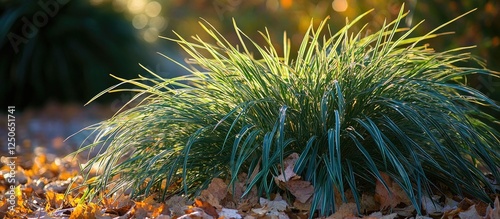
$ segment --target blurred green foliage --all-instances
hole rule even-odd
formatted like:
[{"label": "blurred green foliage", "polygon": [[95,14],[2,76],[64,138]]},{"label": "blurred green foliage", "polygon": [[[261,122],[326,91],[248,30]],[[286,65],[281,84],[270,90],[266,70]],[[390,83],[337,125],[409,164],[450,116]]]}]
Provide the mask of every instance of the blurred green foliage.
[{"label": "blurred green foliage", "polygon": [[[85,102],[104,89],[116,83],[117,81],[108,75],[113,74],[126,78],[136,77],[142,70],[139,66],[139,62],[146,64],[152,60],[148,55],[148,47],[138,35],[136,31],[125,17],[106,6],[94,7],[86,1],[54,0],[34,1],[30,0],[16,1],[3,2],[0,6],[1,15],[0,20],[0,70],[1,74],[0,91],[0,101],[3,105],[16,105],[18,109],[28,106],[35,106],[43,104],[49,100],[64,102],[74,101]],[[117,97],[110,94],[109,100]]]},{"label": "blurred green foliage", "polygon": [[[426,20],[415,34],[422,34],[453,18],[470,10],[477,9],[475,12],[444,28],[443,32],[454,31],[453,35],[437,38],[429,42],[431,47],[441,51],[454,47],[478,45],[469,52],[484,59],[488,68],[500,71],[500,23],[495,21],[500,19],[500,2],[493,0],[476,0],[472,1],[444,0],[421,1],[415,0],[241,0],[42,0],[38,1],[24,0],[20,1],[6,0],[0,2],[0,35],[2,40],[0,44],[0,101],[2,105],[11,104],[20,106],[43,104],[48,98],[63,101],[77,100],[84,103],[100,91],[116,82],[109,74],[114,74],[124,78],[134,78],[145,71],[139,68],[138,63],[142,63],[161,75],[167,77],[180,74],[153,52],[161,52],[182,60],[179,50],[174,51],[169,47],[176,47],[173,43],[156,38],[159,36],[174,37],[173,30],[183,36],[199,35],[203,39],[210,38],[198,28],[201,18],[213,24],[230,42],[237,43],[237,36],[233,33],[233,17],[241,28],[260,44],[265,42],[258,32],[266,26],[275,43],[275,48],[279,51],[283,50],[279,40],[285,30],[291,39],[292,54],[302,39],[302,35],[312,20],[316,25],[326,17],[330,16],[329,25],[333,28],[339,28],[345,25],[347,18],[351,20],[367,10],[373,9],[377,12],[369,14],[364,21],[370,23],[367,34],[380,28],[386,18],[389,22],[395,18],[402,4],[411,12],[406,21],[406,26],[411,27],[421,21]],[[60,6],[59,11],[52,16],[48,15],[48,22],[31,38],[26,38],[27,42],[17,45],[20,52],[16,53],[7,35],[13,33],[22,36],[24,23],[23,18],[32,21],[34,16],[43,10],[39,2],[46,4],[57,2]],[[491,97],[498,100],[500,96],[500,80],[485,76],[471,78],[469,83]],[[105,95],[109,100],[117,97],[112,95]]]}]

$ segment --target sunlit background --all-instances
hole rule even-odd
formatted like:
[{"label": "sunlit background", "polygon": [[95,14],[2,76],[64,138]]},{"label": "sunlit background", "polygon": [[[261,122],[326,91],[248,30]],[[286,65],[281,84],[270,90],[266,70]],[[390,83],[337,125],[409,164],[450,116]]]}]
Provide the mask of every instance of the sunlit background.
[{"label": "sunlit background", "polygon": [[[138,62],[164,77],[171,77],[186,73],[156,53],[162,53],[182,62],[185,56],[175,43],[158,37],[176,38],[173,31],[186,38],[195,35],[208,39],[198,22],[205,20],[215,27],[232,42],[237,42],[233,29],[233,19],[243,31],[258,42],[263,42],[258,31],[265,31],[265,26],[273,37],[276,48],[280,50],[284,30],[291,39],[292,48],[296,48],[311,21],[317,24],[328,16],[331,29],[335,31],[363,12],[374,9],[360,24],[370,23],[366,31],[375,30],[383,25],[385,18],[389,21],[396,17],[403,3],[406,10],[411,10],[403,26],[411,27],[425,19],[416,34],[426,33],[441,24],[475,8],[473,13],[444,28],[441,32],[452,31],[456,33],[430,41],[430,46],[439,51],[460,46],[478,45],[469,52],[484,59],[490,69],[500,70],[500,29],[499,14],[500,2],[495,0],[435,0],[429,1],[407,0],[320,0],[313,1],[295,0],[79,0],[0,0],[0,100],[3,110],[8,105],[15,105],[19,111],[29,115],[23,138],[33,138],[29,133],[50,132],[40,144],[56,146],[63,145],[62,140],[82,127],[109,115],[100,108],[85,107],[100,113],[90,113],[95,120],[88,119],[88,115],[81,112],[83,104],[104,89],[119,82],[109,74],[124,78],[136,78],[139,74],[147,76],[147,72],[138,66]],[[495,99],[500,100],[500,83],[498,79],[478,77],[470,79],[471,85]],[[121,94],[108,94],[96,101],[113,113],[133,96]],[[63,116],[63,124],[35,122],[45,114],[50,114],[52,119]],[[54,103],[73,106],[69,112],[61,113],[61,108],[54,107]],[[5,131],[1,126],[0,135]],[[75,123],[72,118],[80,118]]]},{"label": "sunlit background", "polygon": [[[431,46],[439,50],[458,46],[477,45],[471,52],[486,59],[490,68],[499,69],[500,24],[498,20],[498,1],[485,0],[463,1],[437,0],[432,1],[402,0],[331,0],[327,1],[283,0],[193,0],[189,1],[175,0],[73,0],[15,1],[3,0],[1,10],[2,39],[0,68],[2,72],[1,105],[13,104],[23,108],[29,106],[40,106],[50,99],[65,102],[72,101],[85,102],[101,90],[112,85],[114,81],[109,74],[132,78],[145,72],[138,67],[137,63],[141,63],[166,77],[182,74],[179,70],[155,53],[160,52],[181,60],[183,55],[175,44],[158,36],[175,37],[173,31],[185,37],[196,35],[207,38],[198,23],[203,19],[207,21],[229,38],[234,40],[233,18],[242,29],[257,41],[261,38],[258,32],[267,27],[280,50],[282,34],[285,30],[295,46],[301,42],[302,35],[312,20],[316,24],[328,16],[333,30],[340,28],[345,22],[370,9],[375,9],[363,22],[370,22],[369,30],[378,28],[386,19],[391,20],[396,16],[404,2],[406,10],[411,11],[404,25],[411,26],[422,20],[427,20],[421,26],[420,33],[428,31],[442,23],[473,9],[478,9],[473,13],[449,26],[443,31],[453,31],[457,33],[433,41]],[[31,22],[37,29],[37,33],[32,36],[23,36],[24,25]],[[493,88],[486,88],[483,83],[482,87],[491,93]],[[19,41],[14,35],[25,39]]]}]

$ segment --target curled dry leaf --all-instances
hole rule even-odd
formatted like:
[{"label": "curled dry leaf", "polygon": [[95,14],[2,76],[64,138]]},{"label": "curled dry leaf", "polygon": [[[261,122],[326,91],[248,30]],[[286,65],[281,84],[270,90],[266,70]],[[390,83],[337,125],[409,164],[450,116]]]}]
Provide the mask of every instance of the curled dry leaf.
[{"label": "curled dry leaf", "polygon": [[456,208],[453,209],[448,211],[444,212],[442,218],[462,218],[460,219],[467,218],[483,218],[480,214],[477,208],[481,209],[480,211],[485,213],[483,214],[488,214],[486,209],[482,209],[483,207],[480,206],[484,204],[479,203],[481,202],[475,203],[474,201],[467,198],[464,198],[462,201],[457,204]]},{"label": "curled dry leaf", "polygon": [[460,219],[480,219],[482,218],[478,213],[475,207],[475,205],[471,205],[467,211],[459,212],[459,214],[458,215]]},{"label": "curled dry leaf", "polygon": [[479,201],[475,204],[475,208],[478,214],[483,217],[484,215],[485,217],[487,209],[490,205],[490,204],[480,201]]},{"label": "curled dry leaf", "polygon": [[125,196],[115,193],[111,198],[104,197],[102,201],[103,206],[106,210],[106,213],[112,214],[120,216],[124,215],[131,210],[131,209],[134,205],[134,203],[130,198],[129,196]]},{"label": "curled dry leaf", "polygon": [[284,172],[282,172],[279,176],[275,177],[275,180],[283,182],[289,181],[291,178],[296,176],[296,174],[293,170],[297,161],[299,157],[299,154],[295,153],[293,153],[288,156],[288,157],[284,159],[283,163],[284,167]]},{"label": "curled dry leaf", "polygon": [[222,209],[221,202],[226,196],[228,192],[228,187],[226,183],[222,179],[218,178],[213,178],[207,189],[203,190],[199,198],[209,203],[213,206],[219,209]]},{"label": "curled dry leaf", "polygon": [[260,198],[259,204],[263,207],[259,208],[252,209],[252,212],[260,216],[268,215],[269,216],[279,216],[281,211],[282,214],[284,210],[285,211],[288,206],[287,202],[284,200],[282,198],[278,193],[273,201],[264,198]]},{"label": "curled dry leaf", "polygon": [[283,211],[286,210],[286,209],[288,205],[285,200],[283,200],[281,196],[278,193],[272,201],[264,198],[260,198],[259,202],[261,206],[265,206],[271,210]]},{"label": "curled dry leaf", "polygon": [[442,206],[435,200],[434,200],[427,196],[423,196],[421,199],[421,203],[423,210],[424,210],[429,214],[431,214],[437,212],[442,212],[443,210],[443,206]]},{"label": "curled dry leaf", "polygon": [[255,176],[258,172],[256,167],[254,171],[250,176],[246,173],[243,172],[238,175],[238,181],[232,183],[235,183],[229,187],[225,202],[223,207],[230,208],[236,208],[244,212],[249,211],[253,207],[258,204],[258,198],[259,200],[258,191],[256,187],[257,186],[253,186],[248,193],[244,197],[243,195],[247,188],[247,183],[251,181]]},{"label": "curled dry leaf", "polygon": [[[288,190],[296,199],[298,209],[299,208],[304,208],[308,205],[308,201],[314,193],[314,188],[310,182],[302,180],[300,180],[300,176],[297,175],[293,170],[297,161],[300,155],[296,153],[291,153],[284,161],[284,171],[279,176],[275,177],[275,181],[280,188]],[[301,204],[307,204],[305,206]]]},{"label": "curled dry leaf", "polygon": [[310,182],[301,180],[290,180],[285,183],[286,187],[286,188],[291,194],[295,196],[296,200],[302,203],[306,203],[312,196],[314,193],[314,188],[311,184]]},{"label": "curled dry leaf", "polygon": [[445,204],[443,208],[443,212],[447,212],[457,208],[458,204],[459,203],[451,198],[447,197],[446,196],[445,203]]},{"label": "curled dry leaf", "polygon": [[408,205],[412,204],[411,203],[406,194],[399,185],[390,178],[390,176],[385,173],[381,172],[380,174],[382,178],[388,187],[389,190],[387,190],[383,183],[377,180],[376,185],[376,193],[374,196],[375,200],[379,203],[381,208],[385,208],[390,207],[392,208],[401,203]]},{"label": "curled dry leaf", "polygon": [[170,208],[169,210],[171,211],[173,216],[180,216],[185,214],[185,210],[187,210],[186,201],[185,197],[184,197],[176,195],[174,196],[173,196],[165,202]]},{"label": "curled dry leaf", "polygon": [[199,219],[214,219],[214,217],[206,213],[203,209],[196,207],[187,209],[186,214],[185,214],[177,218],[178,219]]},{"label": "curled dry leaf", "polygon": [[485,219],[495,219],[500,218],[500,202],[498,196],[495,199],[493,206],[495,207],[491,208],[489,205],[488,208],[486,210],[486,214]]},{"label": "curled dry leaf", "polygon": [[156,196],[157,195],[153,194],[148,197],[142,201],[138,202],[135,202],[135,204],[132,209],[133,216],[134,214],[136,218],[149,218],[154,217],[152,218],[159,216],[160,214],[164,214],[169,212],[164,203],[157,203],[155,200]]},{"label": "curled dry leaf", "polygon": [[215,207],[208,202],[199,199],[195,199],[195,201],[193,205],[198,208],[202,210],[207,214],[213,217],[214,218],[218,218],[219,216],[219,214],[217,212]]}]

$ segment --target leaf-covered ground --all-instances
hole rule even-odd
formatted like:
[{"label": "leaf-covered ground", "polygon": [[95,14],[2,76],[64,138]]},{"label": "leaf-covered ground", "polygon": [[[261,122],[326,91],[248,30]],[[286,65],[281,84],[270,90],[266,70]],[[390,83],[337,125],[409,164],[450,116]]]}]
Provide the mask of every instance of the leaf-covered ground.
[{"label": "leaf-covered ground", "polygon": [[[84,188],[76,189],[65,196],[65,192],[68,187],[77,188],[82,182],[83,177],[79,175],[79,162],[84,162],[85,158],[66,157],[65,155],[75,149],[78,141],[83,141],[84,137],[79,135],[67,141],[62,141],[65,137],[92,123],[111,115],[112,110],[100,107],[91,107],[83,109],[73,106],[50,105],[44,109],[36,111],[27,111],[17,117],[19,121],[17,134],[19,146],[15,160],[15,186],[6,181],[11,178],[11,169],[12,165],[8,165],[12,158],[5,155],[3,150],[0,168],[0,218],[202,218],[206,219],[213,218],[306,218],[315,213],[309,211],[314,188],[311,183],[303,180],[293,172],[293,166],[299,155],[293,153],[285,160],[284,173],[275,177],[275,181],[282,190],[283,194],[274,194],[269,197],[260,197],[254,189],[245,198],[239,198],[246,188],[244,182],[236,182],[234,188],[228,188],[228,182],[222,179],[214,178],[209,186],[196,199],[190,199],[180,196],[173,196],[163,202],[159,202],[157,193],[139,200],[130,200],[126,190],[94,203],[81,203],[80,199],[84,193]],[[336,213],[327,218],[409,218],[416,217],[416,212],[400,188],[389,177],[385,176],[392,193],[388,193],[382,185],[377,182],[376,190],[371,194],[362,194],[360,210],[362,214],[357,214],[357,210],[353,197],[348,195],[348,202],[339,206]],[[500,204],[498,199],[500,188],[497,182],[490,182],[496,186],[497,191],[490,193],[494,203],[484,203],[472,197],[423,197],[421,203],[427,214],[424,218],[455,218],[468,219],[483,218],[495,219],[500,218]],[[340,199],[335,203],[341,203]]]}]

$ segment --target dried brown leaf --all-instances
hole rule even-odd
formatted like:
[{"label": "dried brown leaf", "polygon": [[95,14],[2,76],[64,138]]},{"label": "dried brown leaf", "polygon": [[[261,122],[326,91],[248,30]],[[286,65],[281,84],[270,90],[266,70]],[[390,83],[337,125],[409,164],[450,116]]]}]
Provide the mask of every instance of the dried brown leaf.
[{"label": "dried brown leaf", "polygon": [[184,215],[186,208],[187,210],[186,200],[184,197],[175,195],[176,196],[173,196],[168,200],[165,202],[170,208],[172,212],[172,216],[179,216]]},{"label": "dried brown leaf", "polygon": [[207,202],[219,209],[223,208],[221,207],[221,201],[225,198],[228,193],[228,187],[227,185],[222,179],[218,178],[214,178],[209,185],[208,188],[202,191],[199,198],[203,199],[202,200]]},{"label": "dried brown leaf", "polygon": [[47,191],[45,195],[47,202],[46,209],[57,208],[61,208],[65,199],[65,195],[64,194],[56,193],[52,191]]},{"label": "dried brown leaf", "polygon": [[498,196],[495,199],[493,206],[494,206],[492,209],[489,205],[486,211],[486,214],[485,219],[495,219],[500,218],[500,202]]},{"label": "dried brown leaf", "polygon": [[199,199],[195,199],[195,201],[193,205],[201,209],[207,214],[215,218],[218,218],[219,216],[216,210],[216,208],[209,203],[205,201],[203,201]]},{"label": "dried brown leaf", "polygon": [[283,163],[284,167],[284,172],[279,175],[276,178],[275,176],[275,180],[283,182],[287,182],[288,181],[293,177],[297,176],[295,172],[293,170],[297,161],[299,157],[299,154],[295,153],[293,153],[288,156],[288,157],[284,159]]},{"label": "dried brown leaf", "polygon": [[312,196],[314,193],[314,188],[311,184],[310,182],[301,180],[291,180],[286,182],[285,183],[286,189],[294,196],[295,196],[296,200],[297,200],[302,203],[306,203]]},{"label": "dried brown leaf", "polygon": [[382,172],[380,173],[382,178],[390,190],[387,190],[383,183],[377,180],[376,185],[376,192],[374,196],[375,200],[379,203],[381,208],[391,207],[392,208],[401,203],[406,203],[404,204],[410,205],[411,203],[409,199],[406,194],[399,185],[390,178],[390,176]]},{"label": "dried brown leaf", "polygon": [[96,219],[96,215],[99,210],[97,205],[93,203],[90,203],[86,204],[78,204],[74,209],[69,218],[70,219]]},{"label": "dried brown leaf", "polygon": [[458,215],[460,219],[480,219],[482,218],[478,213],[476,210],[475,205],[471,205],[468,210],[461,212]]}]

